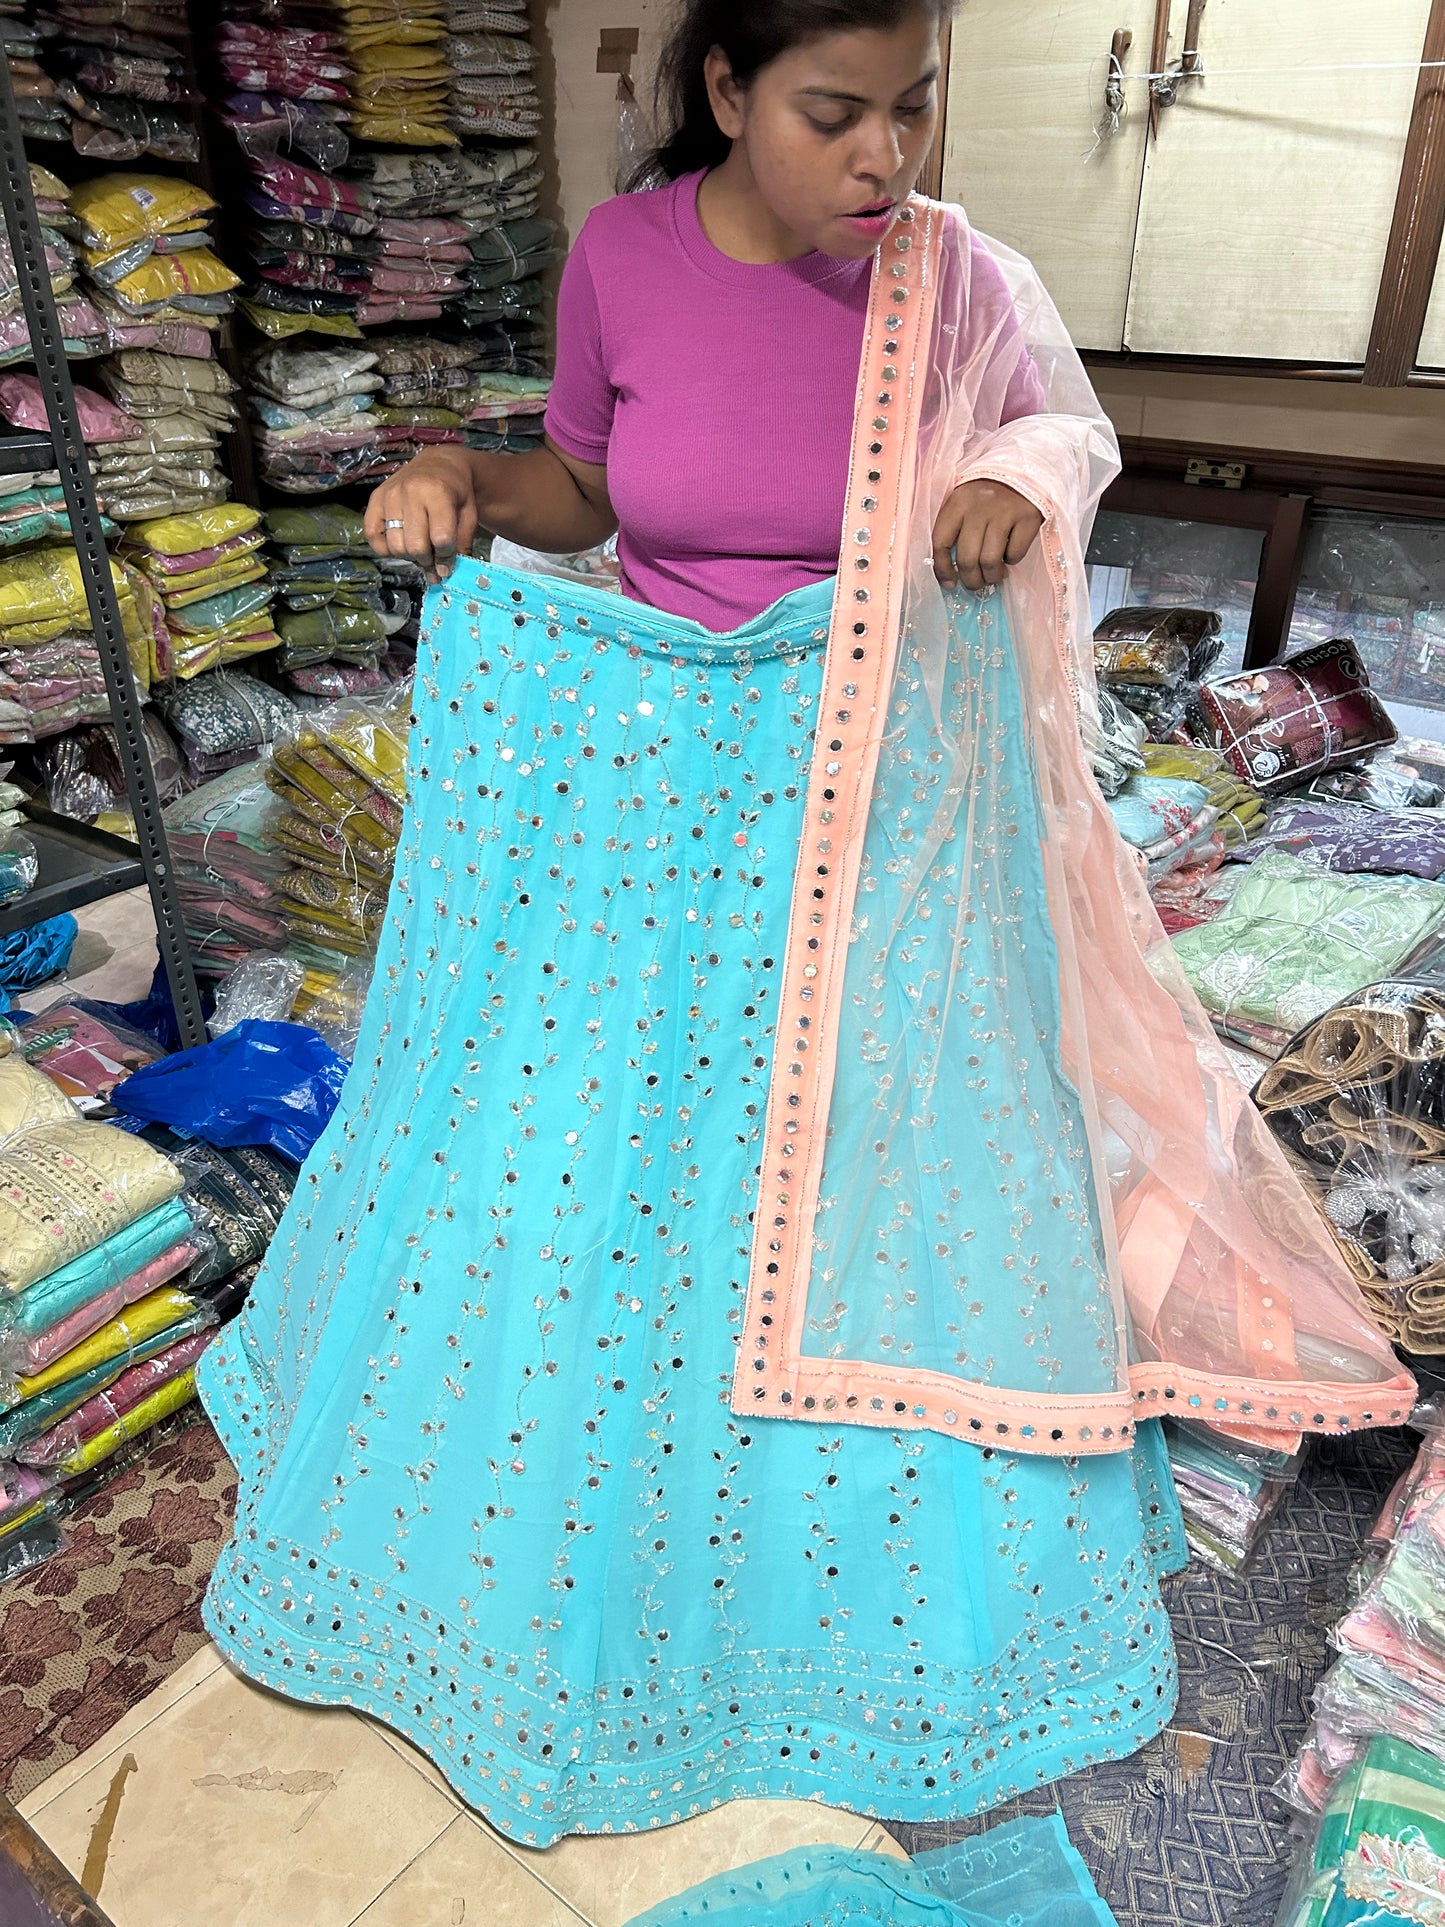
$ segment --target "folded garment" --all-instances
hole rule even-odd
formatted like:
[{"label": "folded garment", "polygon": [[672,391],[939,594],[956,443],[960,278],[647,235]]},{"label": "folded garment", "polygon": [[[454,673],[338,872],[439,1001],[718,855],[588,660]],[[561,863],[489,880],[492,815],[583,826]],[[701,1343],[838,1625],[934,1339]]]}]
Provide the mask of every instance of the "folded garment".
[{"label": "folded garment", "polygon": [[[148,1403],[161,1388],[187,1377],[214,1334],[209,1329],[173,1343],[147,1361],[127,1368],[107,1391],[94,1394],[65,1419],[18,1447],[17,1456],[25,1467],[38,1471],[56,1469],[61,1476],[70,1476],[83,1467],[78,1456],[85,1445],[132,1415],[139,1430],[149,1415]],[[101,1456],[97,1447],[91,1458]]]},{"label": "folded garment", "polygon": [[1175,952],[1211,1018],[1230,1035],[1242,1023],[1254,1026],[1246,1040],[1275,1056],[1294,1033],[1346,996],[1391,975],[1422,942],[1445,927],[1445,885],[1402,877],[1344,876],[1278,851],[1268,851],[1253,865],[1219,917],[1174,939]]},{"label": "folded garment", "polygon": [[1445,875],[1445,811],[1420,809],[1379,811],[1344,802],[1298,802],[1285,798],[1277,804],[1254,844],[1234,852],[1238,861],[1250,861],[1269,849],[1287,850],[1337,872],[1367,872],[1435,879]]},{"label": "folded garment", "polygon": [[12,1293],[25,1290],[175,1196],[181,1189],[181,1177],[173,1163],[126,1133],[106,1125],[77,1122],[46,1124],[11,1141],[0,1152],[0,1290]]}]

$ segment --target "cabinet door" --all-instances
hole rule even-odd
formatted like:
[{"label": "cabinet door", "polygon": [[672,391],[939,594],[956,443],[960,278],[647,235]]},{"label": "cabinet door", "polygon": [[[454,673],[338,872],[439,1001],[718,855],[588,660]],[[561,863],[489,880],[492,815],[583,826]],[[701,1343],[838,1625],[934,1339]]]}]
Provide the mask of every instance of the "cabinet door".
[{"label": "cabinet door", "polygon": [[[1147,153],[1125,340],[1139,352],[1360,363],[1367,347],[1412,107],[1431,0],[1208,0],[1200,37],[1205,79],[1184,82]],[[1173,0],[1171,51],[1179,48],[1187,0]]]},{"label": "cabinet door", "polygon": [[1125,67],[1147,72],[1154,11],[1153,0],[1063,0],[1046,6],[1020,6],[1017,0],[970,0],[957,12],[952,31],[943,171],[943,195],[964,205],[976,228],[1009,244],[1032,259],[1079,347],[1106,350],[1121,348],[1147,125],[1145,89],[1137,83],[1125,88],[1130,111],[1119,130],[1093,152],[1095,124],[1102,120],[1112,37],[1121,28],[1134,34]]}]

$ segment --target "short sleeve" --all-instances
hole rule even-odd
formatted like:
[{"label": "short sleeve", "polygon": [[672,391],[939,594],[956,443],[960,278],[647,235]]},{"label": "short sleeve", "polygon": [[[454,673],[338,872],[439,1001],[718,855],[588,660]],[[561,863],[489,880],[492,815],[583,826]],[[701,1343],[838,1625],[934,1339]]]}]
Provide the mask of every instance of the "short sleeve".
[{"label": "short sleeve", "polygon": [[560,449],[579,460],[600,466],[606,463],[617,396],[608,374],[603,348],[601,314],[587,248],[588,235],[585,225],[563,269],[559,292],[556,323],[556,370],[550,391],[545,420],[546,432]]}]

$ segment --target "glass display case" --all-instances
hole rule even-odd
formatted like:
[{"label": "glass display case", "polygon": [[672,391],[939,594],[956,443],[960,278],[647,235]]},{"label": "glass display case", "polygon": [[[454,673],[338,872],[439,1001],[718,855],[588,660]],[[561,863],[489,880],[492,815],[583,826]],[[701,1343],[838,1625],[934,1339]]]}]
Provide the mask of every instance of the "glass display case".
[{"label": "glass display case", "polygon": [[1202,520],[1185,520],[1105,509],[1097,517],[1087,554],[1092,613],[1096,624],[1109,609],[1127,606],[1186,606],[1217,611],[1223,626],[1224,651],[1213,674],[1232,673],[1242,667],[1265,539],[1260,529]]}]

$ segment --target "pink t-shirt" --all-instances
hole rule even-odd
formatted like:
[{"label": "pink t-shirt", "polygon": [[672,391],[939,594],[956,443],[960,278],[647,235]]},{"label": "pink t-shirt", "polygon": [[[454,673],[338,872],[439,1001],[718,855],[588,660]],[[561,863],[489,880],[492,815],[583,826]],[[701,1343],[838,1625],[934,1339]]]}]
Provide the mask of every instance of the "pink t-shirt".
[{"label": "pink t-shirt", "polygon": [[[706,238],[697,212],[698,172],[657,190],[614,198],[590,212],[564,269],[557,318],[557,370],[545,419],[556,446],[581,461],[606,466],[617,520],[624,593],[719,632],[741,626],[795,588],[829,577],[837,570],[856,384],[873,259],[843,260],[817,252],[780,264],[746,264],[724,255]],[[975,243],[971,295],[996,313],[1010,302],[1001,271],[982,244]],[[1020,338],[1020,367],[1010,386],[1003,420],[1042,408],[1042,389]]]}]

